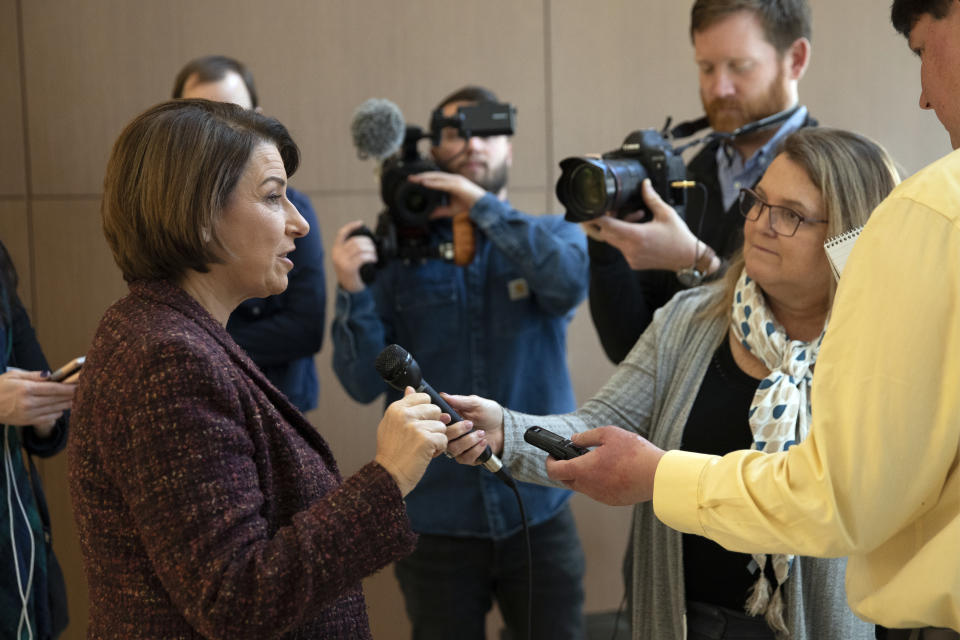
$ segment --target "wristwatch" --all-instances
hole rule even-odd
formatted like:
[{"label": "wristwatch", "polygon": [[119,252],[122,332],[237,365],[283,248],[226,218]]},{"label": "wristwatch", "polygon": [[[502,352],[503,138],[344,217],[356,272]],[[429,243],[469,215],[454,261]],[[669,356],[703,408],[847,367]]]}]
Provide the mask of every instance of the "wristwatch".
[{"label": "wristwatch", "polygon": [[[677,278],[682,285],[687,288],[691,288],[700,285],[706,276],[716,254],[713,249],[698,239],[696,245],[697,249],[693,263],[689,266],[679,270],[676,274]],[[701,256],[700,249],[700,244],[703,244],[704,250]],[[701,269],[701,264],[705,261],[705,266]]]},{"label": "wristwatch", "polygon": [[701,284],[705,276],[706,275],[694,265],[689,266],[676,272],[677,278],[682,285],[687,288],[691,288]]}]

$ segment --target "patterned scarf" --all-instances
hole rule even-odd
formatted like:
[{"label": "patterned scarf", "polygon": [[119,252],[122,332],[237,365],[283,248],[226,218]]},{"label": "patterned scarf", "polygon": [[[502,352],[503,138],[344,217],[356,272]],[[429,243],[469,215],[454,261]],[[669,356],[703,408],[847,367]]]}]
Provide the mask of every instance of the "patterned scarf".
[{"label": "patterned scarf", "polygon": [[[816,360],[826,327],[818,339],[808,343],[790,339],[767,305],[762,291],[744,270],[737,283],[734,296],[731,328],[741,344],[764,364],[771,373],[759,383],[749,413],[749,422],[754,440],[751,448],[765,452],[784,451],[805,438],[809,430],[811,410],[810,404],[811,370]],[[789,637],[783,615],[782,585],[788,577],[793,559],[790,555],[754,554],[749,568],[758,570],[759,576],[745,605],[746,612],[755,616],[763,614],[769,625],[782,637]],[[777,583],[772,587],[765,573],[769,560]]]}]

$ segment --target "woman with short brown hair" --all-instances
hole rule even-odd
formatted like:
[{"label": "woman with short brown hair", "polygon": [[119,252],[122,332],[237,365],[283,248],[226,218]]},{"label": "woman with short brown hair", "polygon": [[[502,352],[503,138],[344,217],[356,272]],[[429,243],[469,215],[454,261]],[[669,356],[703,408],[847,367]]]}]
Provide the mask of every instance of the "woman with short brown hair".
[{"label": "woman with short brown hair", "polygon": [[223,328],[231,311],[243,299],[277,294],[286,287],[293,241],[310,230],[285,193],[287,178],[298,166],[298,150],[281,123],[233,105],[195,99],[158,104],[131,122],[115,144],[107,171],[102,212],[105,235],[131,291],[104,314],[90,351],[74,410],[74,436],[69,446],[70,486],[91,596],[90,638],[370,638],[360,580],[413,549],[414,539],[402,501],[446,443],[440,411],[425,394],[409,394],[390,406],[379,426],[375,459],[344,481],[324,439],[258,369]]}]

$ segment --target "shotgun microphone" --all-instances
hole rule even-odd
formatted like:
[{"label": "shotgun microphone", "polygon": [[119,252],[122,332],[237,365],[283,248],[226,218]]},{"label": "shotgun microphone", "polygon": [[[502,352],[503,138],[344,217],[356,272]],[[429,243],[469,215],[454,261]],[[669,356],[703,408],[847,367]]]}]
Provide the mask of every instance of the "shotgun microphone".
[{"label": "shotgun microphone", "polygon": [[389,100],[370,98],[355,109],[350,128],[353,142],[361,159],[373,157],[380,161],[391,155],[401,148],[405,135],[406,127],[402,113],[398,106]]}]

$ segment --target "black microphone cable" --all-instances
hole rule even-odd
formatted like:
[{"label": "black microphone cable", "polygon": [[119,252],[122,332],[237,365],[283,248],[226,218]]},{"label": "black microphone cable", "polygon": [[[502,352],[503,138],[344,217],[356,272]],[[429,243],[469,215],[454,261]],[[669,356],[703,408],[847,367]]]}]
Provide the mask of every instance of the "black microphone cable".
[{"label": "black microphone cable", "polygon": [[[528,524],[522,499],[515,481],[509,474],[503,466],[496,474],[507,486],[511,488],[516,498],[520,514],[523,533],[525,541],[528,573],[528,590],[527,632],[526,636],[528,640],[532,640],[533,590],[532,551]],[[450,420],[454,421],[452,415]]]},{"label": "black microphone cable", "polygon": [[[423,378],[419,365],[405,349],[393,343],[384,348],[378,356],[375,363],[376,370],[392,388],[402,391],[408,386],[419,392],[426,393],[434,404],[450,416],[452,424],[464,420]],[[532,638],[533,590],[532,551],[528,524],[523,501],[515,481],[488,445],[477,460],[479,464],[492,473],[512,490],[516,498],[519,509],[527,554],[528,583],[527,639]]]}]

